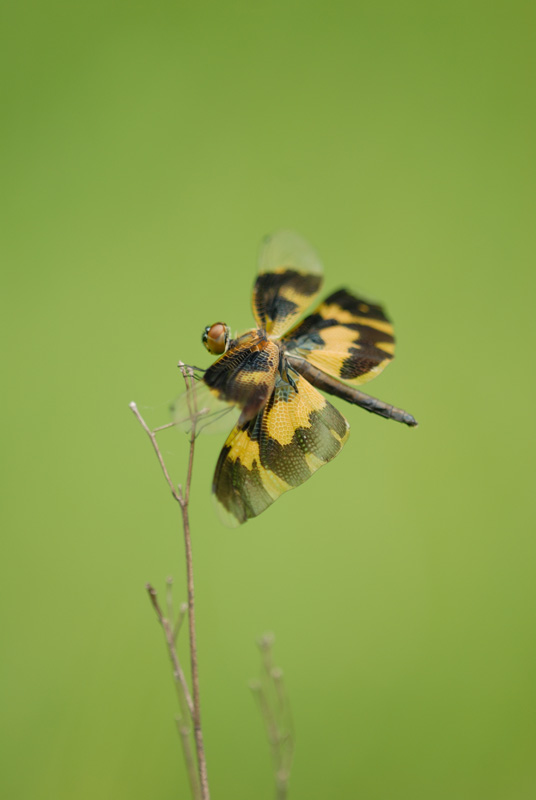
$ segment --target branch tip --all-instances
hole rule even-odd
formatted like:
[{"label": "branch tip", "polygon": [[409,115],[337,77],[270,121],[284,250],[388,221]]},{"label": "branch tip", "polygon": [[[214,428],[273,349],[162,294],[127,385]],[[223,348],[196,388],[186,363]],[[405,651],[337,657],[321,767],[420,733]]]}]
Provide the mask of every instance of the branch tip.
[{"label": "branch tip", "polygon": [[267,632],[257,639],[257,644],[260,649],[264,651],[268,650],[274,645],[275,641],[275,636],[272,632]]}]

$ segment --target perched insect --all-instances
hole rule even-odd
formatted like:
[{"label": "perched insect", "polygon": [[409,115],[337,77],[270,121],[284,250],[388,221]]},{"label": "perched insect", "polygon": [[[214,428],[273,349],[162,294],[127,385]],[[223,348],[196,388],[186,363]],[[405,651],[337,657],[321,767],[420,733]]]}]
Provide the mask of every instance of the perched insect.
[{"label": "perched insect", "polygon": [[319,393],[318,388],[379,415],[413,426],[418,424],[410,414],[362,393],[356,387],[379,374],[392,359],[394,352],[393,327],[380,307],[341,288],[325,299],[312,314],[297,322],[317,295],[322,285],[322,265],[314,249],[294,232],[280,231],[264,240],[261,248],[258,274],[253,291],[253,309],[256,327],[233,339],[228,326],[220,322],[207,327],[203,334],[203,342],[210,353],[221,356],[202,376],[188,402],[207,414],[209,421],[221,412],[214,411],[214,399],[239,408],[240,415],[220,454],[213,479],[213,491],[226,524],[234,526],[260,514],[283,493],[303,483],[318,469],[338,454],[349,435],[349,424],[342,414]]}]

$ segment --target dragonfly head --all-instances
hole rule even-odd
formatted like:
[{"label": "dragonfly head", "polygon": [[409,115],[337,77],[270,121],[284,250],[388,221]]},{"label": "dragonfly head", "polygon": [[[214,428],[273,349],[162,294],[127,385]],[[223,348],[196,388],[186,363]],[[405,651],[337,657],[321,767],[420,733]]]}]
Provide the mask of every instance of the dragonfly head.
[{"label": "dragonfly head", "polygon": [[230,338],[230,328],[224,323],[219,322],[205,328],[202,337],[203,344],[210,353],[214,355],[221,355],[228,349]]}]

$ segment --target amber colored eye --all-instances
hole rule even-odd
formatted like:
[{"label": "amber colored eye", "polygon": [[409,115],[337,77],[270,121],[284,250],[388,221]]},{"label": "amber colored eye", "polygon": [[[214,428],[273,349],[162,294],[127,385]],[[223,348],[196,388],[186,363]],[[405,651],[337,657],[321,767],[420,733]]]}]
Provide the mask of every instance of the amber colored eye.
[{"label": "amber colored eye", "polygon": [[202,339],[205,346],[209,352],[215,355],[223,354],[227,348],[227,345],[229,337],[229,328],[223,323],[216,323],[211,326],[206,326]]}]

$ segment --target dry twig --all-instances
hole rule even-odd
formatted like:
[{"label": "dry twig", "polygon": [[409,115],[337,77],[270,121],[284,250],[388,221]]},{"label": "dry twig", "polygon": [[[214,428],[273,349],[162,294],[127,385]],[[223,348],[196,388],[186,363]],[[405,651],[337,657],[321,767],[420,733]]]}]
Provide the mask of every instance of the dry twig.
[{"label": "dry twig", "polygon": [[201,800],[200,785],[193,755],[190,737],[191,729],[189,720],[193,717],[194,707],[184,674],[181,667],[176,649],[176,644],[173,632],[172,622],[164,616],[158,602],[156,591],[149,582],[146,586],[149,596],[165,635],[168,651],[173,667],[173,671],[181,715],[176,717],[177,727],[180,737],[193,800]]},{"label": "dry twig", "polygon": [[[173,423],[151,430],[146,423],[134,402],[130,404],[130,408],[149,437],[160,465],[173,497],[179,504],[181,511],[184,537],[187,579],[189,637],[192,684],[192,695],[191,697],[176,653],[175,642],[182,621],[180,615],[174,626],[163,614],[158,603],[155,591],[148,583],[147,587],[151,600],[164,631],[169,652],[173,665],[175,679],[180,703],[182,694],[189,714],[192,720],[199,778],[199,787],[192,785],[192,776],[189,770],[190,781],[194,798],[199,797],[203,800],[210,800],[205,751],[201,723],[200,698],[195,615],[194,577],[190,527],[188,507],[193,469],[197,410],[195,406],[195,392],[190,392],[188,396],[190,417],[192,424],[191,428],[186,482],[183,490],[179,484],[176,489],[171,479],[156,439],[156,432],[173,426]],[[193,371],[179,361],[179,367],[183,375],[187,388],[193,387]],[[183,745],[186,739],[183,714],[178,723],[179,731]],[[186,747],[184,751],[187,768],[194,762]]]},{"label": "dry twig", "polygon": [[275,639],[273,634],[266,634],[257,641],[261,654],[262,666],[260,679],[251,682],[250,687],[259,705],[271,749],[276,789],[276,800],[286,800],[288,793],[288,787],[294,751],[294,735],[291,711],[283,680],[283,670],[273,665],[272,650]]}]

